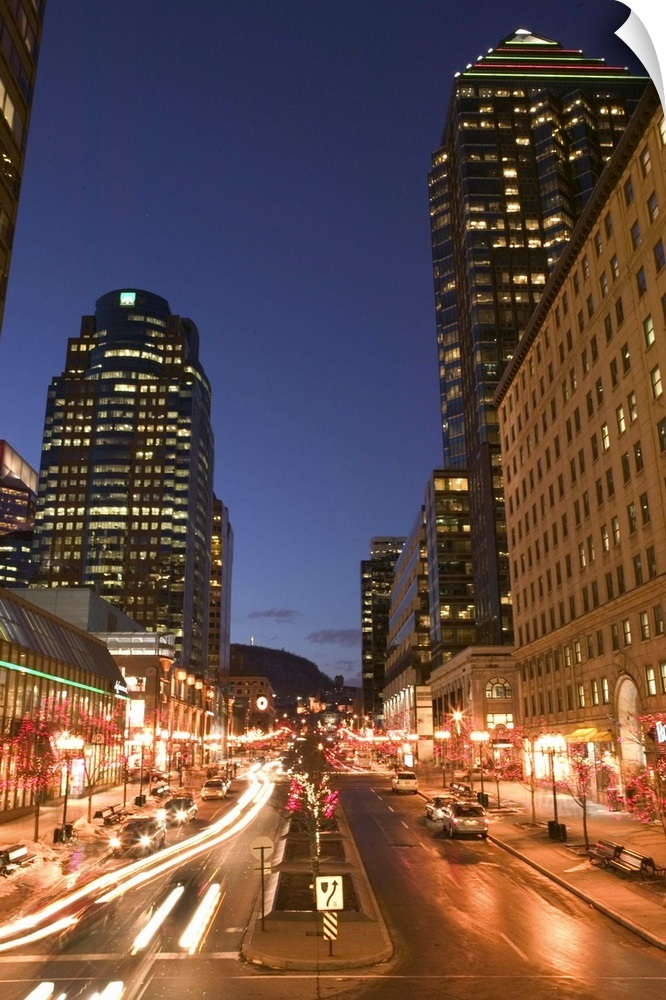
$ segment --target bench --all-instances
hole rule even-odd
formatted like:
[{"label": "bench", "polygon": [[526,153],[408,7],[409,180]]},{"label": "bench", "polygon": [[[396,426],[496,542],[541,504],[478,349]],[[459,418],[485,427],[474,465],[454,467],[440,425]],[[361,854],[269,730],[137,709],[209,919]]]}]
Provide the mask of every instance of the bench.
[{"label": "bench", "polygon": [[110,826],[121,821],[124,817],[125,813],[125,808],[120,804],[116,804],[97,810],[94,815],[94,819],[102,820],[104,826]]},{"label": "bench", "polygon": [[623,850],[623,846],[616,843],[604,840],[600,840],[588,849],[588,854],[592,863],[599,863],[600,867],[606,867],[615,859],[620,855]]},{"label": "bench", "polygon": [[653,877],[664,874],[664,869],[659,869],[651,857],[644,856],[636,852],[623,848],[619,855],[613,858],[609,862],[610,866],[621,872],[628,874],[637,874],[641,876]]},{"label": "bench", "polygon": [[19,868],[35,860],[36,855],[30,853],[25,845],[17,844],[7,848],[0,850],[0,875],[7,876]]},{"label": "bench", "polygon": [[451,791],[458,795],[465,796],[472,796],[472,789],[469,785],[459,782],[454,781],[450,783],[450,787]]}]

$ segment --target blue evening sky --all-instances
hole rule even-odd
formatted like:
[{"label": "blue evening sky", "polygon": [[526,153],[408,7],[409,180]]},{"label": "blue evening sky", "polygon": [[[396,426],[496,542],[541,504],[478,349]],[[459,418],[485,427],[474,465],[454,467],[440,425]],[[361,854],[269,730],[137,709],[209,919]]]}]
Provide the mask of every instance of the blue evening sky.
[{"label": "blue evening sky", "polygon": [[642,67],[614,33],[630,12],[615,0],[473,0],[92,0],[48,0],[5,320],[0,342],[0,435],[38,469],[47,387],[64,366],[67,337],[78,335],[81,314],[93,314],[97,297],[122,286],[142,288],[166,297],[174,313],[192,318],[200,330],[202,362],[212,384],[216,491],[229,508],[235,537],[232,597],[232,641],[283,648],[313,660],[329,675],[340,673],[352,684],[360,679],[360,565],[373,535],[408,534],[420,507],[429,475],[441,460],[436,351],[427,190],[430,156],[439,144],[454,73],[520,26],[642,73]]}]

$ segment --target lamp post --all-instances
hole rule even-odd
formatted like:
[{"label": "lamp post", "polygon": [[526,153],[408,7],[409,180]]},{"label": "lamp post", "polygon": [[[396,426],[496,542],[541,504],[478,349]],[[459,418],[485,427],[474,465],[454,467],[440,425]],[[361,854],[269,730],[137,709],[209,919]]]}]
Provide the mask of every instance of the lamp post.
[{"label": "lamp post", "polygon": [[474,743],[479,745],[479,761],[480,767],[481,793],[481,804],[485,804],[484,782],[483,767],[484,762],[483,757],[482,748],[489,740],[489,733],[486,731],[474,731],[470,733],[470,738]]},{"label": "lamp post", "polygon": [[448,760],[448,745],[446,754],[444,754],[444,746],[451,737],[450,731],[446,730],[437,730],[434,735],[439,744],[440,756],[442,763],[442,775],[443,787],[446,787],[446,764]]},{"label": "lamp post", "polygon": [[544,734],[537,739],[536,746],[541,752],[549,756],[549,768],[553,799],[553,811],[554,815],[553,824],[554,835],[555,839],[559,839],[559,824],[557,794],[557,784],[555,770],[555,756],[563,751],[566,745],[564,737],[559,734]]},{"label": "lamp post", "polygon": [[144,749],[151,741],[150,735],[146,733],[137,733],[134,739],[135,743],[138,743],[140,747],[140,782],[139,795],[135,799],[135,804],[142,807],[145,803],[145,797],[143,794],[144,772]]},{"label": "lamp post", "polygon": [[83,738],[74,735],[65,730],[55,740],[56,747],[64,756],[66,768],[65,787],[63,805],[62,825],[60,831],[56,831],[55,842],[63,842],[65,839],[66,819],[71,776],[72,760],[74,755],[78,753],[83,749],[84,743]]}]

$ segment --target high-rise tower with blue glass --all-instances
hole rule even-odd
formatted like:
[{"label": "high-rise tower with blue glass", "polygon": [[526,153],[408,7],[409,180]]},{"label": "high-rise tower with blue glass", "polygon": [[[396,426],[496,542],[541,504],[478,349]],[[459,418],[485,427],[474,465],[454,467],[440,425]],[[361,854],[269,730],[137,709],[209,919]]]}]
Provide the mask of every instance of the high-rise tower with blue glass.
[{"label": "high-rise tower with blue glass", "polygon": [[193,671],[207,669],[213,487],[213,437],[210,420],[211,387],[199,360],[199,335],[193,321],[172,314],[166,299],[140,289],[122,289],[105,294],[97,302],[94,316],[83,316],[79,336],[69,340],[65,370],[50,385],[46,408],[33,553],[37,586],[89,586],[148,629],[175,632],[180,662]]}]

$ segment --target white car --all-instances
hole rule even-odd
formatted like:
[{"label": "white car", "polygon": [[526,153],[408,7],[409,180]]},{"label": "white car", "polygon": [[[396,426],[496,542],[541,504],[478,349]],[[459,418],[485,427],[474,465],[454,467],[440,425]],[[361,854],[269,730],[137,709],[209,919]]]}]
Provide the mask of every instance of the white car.
[{"label": "white car", "polygon": [[230,784],[229,780],[225,778],[214,778],[206,781],[201,790],[201,800],[221,799],[225,798]]},{"label": "white car", "polygon": [[399,771],[392,777],[392,790],[395,794],[403,792],[416,794],[418,791],[418,780],[415,773],[406,771]]}]

